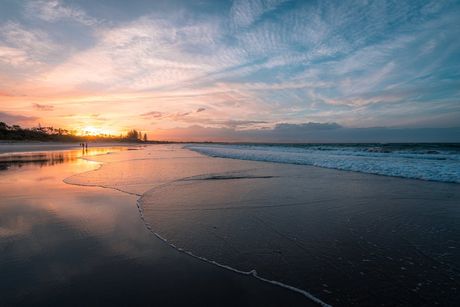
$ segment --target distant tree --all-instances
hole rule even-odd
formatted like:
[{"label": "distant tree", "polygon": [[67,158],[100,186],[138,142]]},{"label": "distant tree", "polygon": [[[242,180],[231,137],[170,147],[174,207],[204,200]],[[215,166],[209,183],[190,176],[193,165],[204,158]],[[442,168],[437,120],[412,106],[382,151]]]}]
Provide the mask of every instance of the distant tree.
[{"label": "distant tree", "polygon": [[135,129],[131,129],[133,130],[128,131],[126,138],[129,140],[134,141],[138,140],[139,138],[139,132]]},{"label": "distant tree", "polygon": [[148,140],[147,134],[145,133],[144,132],[143,141],[145,142],[149,141]]}]

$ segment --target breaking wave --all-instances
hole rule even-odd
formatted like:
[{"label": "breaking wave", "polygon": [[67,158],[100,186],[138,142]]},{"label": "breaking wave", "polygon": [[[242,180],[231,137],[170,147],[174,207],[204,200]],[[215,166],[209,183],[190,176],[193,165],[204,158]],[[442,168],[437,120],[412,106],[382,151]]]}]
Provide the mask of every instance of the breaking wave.
[{"label": "breaking wave", "polygon": [[456,144],[354,144],[312,145],[304,144],[296,145],[275,145],[271,144],[257,145],[237,145],[229,144],[223,145],[193,144],[186,147],[192,150],[210,156],[217,157],[259,161],[307,165],[342,170],[398,177],[445,182],[460,183],[460,145]]}]

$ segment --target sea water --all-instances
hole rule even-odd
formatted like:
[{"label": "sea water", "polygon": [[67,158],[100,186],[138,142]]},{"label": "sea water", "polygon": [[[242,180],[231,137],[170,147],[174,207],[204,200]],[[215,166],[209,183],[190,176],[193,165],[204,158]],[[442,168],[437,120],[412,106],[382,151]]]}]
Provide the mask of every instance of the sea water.
[{"label": "sea water", "polygon": [[320,167],[382,175],[434,181],[460,183],[460,144],[224,144],[191,144],[186,147],[202,154],[217,157],[294,164],[309,165]]}]

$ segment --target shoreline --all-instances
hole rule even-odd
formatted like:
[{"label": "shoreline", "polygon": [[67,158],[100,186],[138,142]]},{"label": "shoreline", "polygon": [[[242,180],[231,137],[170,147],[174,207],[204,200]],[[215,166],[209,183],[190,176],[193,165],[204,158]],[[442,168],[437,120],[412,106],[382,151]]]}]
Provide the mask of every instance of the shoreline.
[{"label": "shoreline", "polygon": [[[147,228],[170,246],[195,258],[248,275],[254,270],[266,281],[277,281],[309,293],[323,301],[333,304],[355,303],[365,298],[372,301],[380,298],[366,296],[380,287],[385,287],[394,294],[393,302],[418,302],[428,295],[429,301],[444,300],[436,296],[441,290],[424,284],[423,280],[435,280],[447,287],[451,286],[449,266],[431,250],[432,240],[438,240],[439,253],[452,252],[450,234],[458,233],[457,226],[444,218],[445,211],[455,215],[454,203],[460,199],[459,187],[448,183],[433,182],[329,169],[313,166],[284,164],[211,157],[181,148],[164,155],[148,147],[146,152],[140,152],[100,168],[95,172],[74,177],[69,181],[80,182],[95,186],[114,187],[124,192],[141,195],[138,206]],[[410,288],[415,279],[424,286],[417,286],[425,293],[420,297]],[[450,230],[441,241],[432,236],[446,228]],[[173,178],[166,177],[170,167],[182,169]],[[388,272],[397,277],[396,281],[404,286],[394,287],[394,280],[388,280]],[[345,272],[350,281],[344,284],[336,279]],[[118,168],[135,171],[124,173],[123,178],[115,175]],[[414,233],[418,229],[438,229],[434,232]],[[458,296],[455,290],[449,290],[448,298]],[[286,258],[286,264],[277,263],[277,257]],[[238,260],[238,254],[247,255],[245,261]],[[363,253],[357,260],[354,254],[355,250]],[[421,251],[432,258],[427,259],[419,255]],[[159,177],[149,178],[154,171]],[[267,254],[257,256],[265,248]],[[333,266],[329,259],[337,258]],[[311,276],[302,282],[301,276]],[[259,256],[266,260],[259,264]],[[434,264],[440,271],[431,269]],[[367,290],[357,291],[361,286]],[[192,167],[192,174],[186,169]],[[248,220],[252,216],[256,219]]]},{"label": "shoreline", "polygon": [[[163,242],[168,247],[181,254],[183,254],[195,260],[209,264],[219,269],[223,269],[241,276],[252,278],[266,284],[275,286],[303,296],[310,304],[318,305],[326,307],[331,306],[307,290],[290,285],[277,280],[267,278],[258,274],[256,270],[244,271],[224,263],[220,263],[214,260],[201,256],[174,244],[155,230],[148,222],[145,218],[144,214],[144,210],[142,206],[141,201],[144,195],[144,193],[132,192],[115,187],[102,185],[83,184],[72,182],[72,178],[98,171],[103,167],[106,162],[95,159],[98,156],[93,156],[93,159],[88,161],[96,162],[98,166],[83,173],[74,174],[62,180],[65,184],[76,186],[107,189],[117,192],[136,197],[136,207],[138,210],[140,218],[146,230],[150,232],[153,236]],[[201,153],[197,153],[208,159],[215,159],[214,157],[210,157]],[[194,153],[194,151],[190,149],[181,147],[180,149]],[[270,164],[273,162],[261,162],[264,163]],[[186,179],[185,177],[178,180]]]},{"label": "shoreline", "polygon": [[[456,234],[460,233],[460,227],[454,222],[459,213],[455,205],[460,199],[460,188],[449,183],[432,182],[337,170],[313,166],[242,160],[206,156],[179,145],[144,146],[143,150],[120,151],[110,155],[94,155],[89,160],[100,165],[83,172],[78,171],[65,178],[63,184],[78,186],[101,188],[92,192],[83,188],[77,191],[94,194],[98,202],[105,203],[104,211],[112,206],[102,196],[113,190],[134,198],[128,206],[133,207],[143,229],[165,248],[191,259],[189,263],[199,262],[239,276],[242,281],[259,280],[303,297],[304,303],[356,304],[360,302],[394,304],[417,304],[421,302],[446,302],[459,298],[458,290],[454,290],[457,266]],[[391,294],[385,301],[376,293],[383,287]]]},{"label": "shoreline", "polygon": [[[0,143],[0,154],[20,153],[41,152],[59,151],[68,150],[76,150],[83,148],[76,142],[69,143],[65,142],[30,142],[4,143],[2,140]],[[95,148],[118,147],[130,147],[141,146],[146,145],[141,143],[136,143],[102,142],[100,143],[96,142],[88,143],[88,148]]]},{"label": "shoreline", "polygon": [[[231,306],[253,306],[257,305],[272,306],[306,306],[315,305],[298,293],[225,270],[180,253],[152,235],[141,221],[136,203],[139,196],[112,189],[84,187],[66,183],[65,179],[80,174],[96,174],[103,162],[76,158],[52,165],[23,165],[20,169],[5,170],[1,177],[0,220],[5,231],[0,232],[0,249],[4,250],[0,262],[0,269],[4,274],[4,283],[0,281],[2,301],[8,305],[53,304],[97,305],[104,304],[141,305],[149,300],[152,304],[181,306],[192,303],[208,305]],[[116,152],[125,155],[146,155],[141,150]],[[57,265],[62,268],[59,275],[44,274]],[[96,155],[91,158],[112,159],[117,155]],[[18,219],[27,222],[28,228],[22,228],[23,224],[15,224]],[[35,267],[37,257],[43,259],[39,268]],[[33,251],[29,249],[31,240],[36,243]],[[8,248],[13,241],[15,249]]]}]

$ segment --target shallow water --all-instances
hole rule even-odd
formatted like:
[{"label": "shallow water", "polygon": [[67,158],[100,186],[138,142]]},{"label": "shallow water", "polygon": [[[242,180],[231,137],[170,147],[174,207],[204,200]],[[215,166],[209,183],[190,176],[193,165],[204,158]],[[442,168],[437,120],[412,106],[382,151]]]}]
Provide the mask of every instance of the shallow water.
[{"label": "shallow water", "polygon": [[397,177],[446,182],[460,183],[460,144],[445,144],[439,143],[420,144],[293,144],[215,145],[193,144],[186,147],[209,156],[217,157],[291,164],[310,165],[327,168]]},{"label": "shallow water", "polygon": [[177,146],[161,146],[134,152],[126,152],[94,158],[105,163],[101,168],[66,178],[67,183],[108,187],[141,196],[139,205],[146,227],[175,248],[195,257],[237,271],[253,275],[255,270],[260,278],[276,281],[325,302],[340,305],[360,304],[383,305],[448,305],[459,302],[460,238],[460,188],[459,184],[421,181],[333,170],[301,165],[291,165],[206,157]]},{"label": "shallow water", "polygon": [[98,159],[103,160],[142,157],[141,151],[102,148],[81,152],[80,150],[25,154],[3,155],[0,164],[6,165],[0,173],[0,300],[0,306],[37,305],[85,305],[188,305],[192,303],[207,305],[285,305],[296,306],[310,303],[304,297],[294,292],[227,271],[187,256],[170,247],[149,232],[140,218],[136,204],[137,196],[109,189],[77,186],[64,183],[64,179],[82,173],[96,174],[100,164],[88,160]]}]

